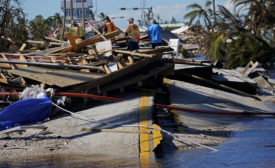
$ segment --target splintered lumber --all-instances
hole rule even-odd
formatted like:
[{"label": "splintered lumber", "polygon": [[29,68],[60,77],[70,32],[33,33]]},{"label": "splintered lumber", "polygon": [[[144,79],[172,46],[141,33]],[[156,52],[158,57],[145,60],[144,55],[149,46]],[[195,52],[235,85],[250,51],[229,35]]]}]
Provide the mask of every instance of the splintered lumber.
[{"label": "splintered lumber", "polygon": [[31,66],[27,68],[23,68],[12,70],[8,70],[11,74],[19,76],[39,82],[52,86],[57,86],[61,88],[72,86],[74,85],[83,83],[88,81],[92,81],[104,76],[104,74],[90,73],[78,72],[70,70],[61,70],[48,68],[44,68],[40,67]]},{"label": "splintered lumber", "polygon": [[[96,35],[92,37],[79,43],[78,45],[77,43],[77,48],[80,49],[88,45],[92,45],[98,42],[103,41],[105,40],[100,36],[102,35]],[[71,46],[67,46],[69,47],[62,48],[58,50],[54,51],[50,53],[48,53],[49,55],[54,53],[61,52],[61,53],[71,51],[73,50],[73,47]],[[109,33],[108,33],[104,35],[106,38],[110,38],[115,36],[118,35],[118,31],[113,32]]]},{"label": "splintered lumber", "polygon": [[165,61],[170,62],[172,62],[178,64],[183,64],[198,65],[203,65],[203,63],[207,63],[210,61],[198,61],[186,59],[165,59]]},{"label": "splintered lumber", "polygon": [[97,70],[101,70],[100,68],[93,66],[87,66],[81,65],[83,66],[75,65],[71,65],[56,63],[52,63],[36,62],[19,61],[5,60],[0,60],[0,63],[13,64],[19,64],[30,65],[44,67],[53,68],[62,69],[66,68],[75,69],[84,69]]},{"label": "splintered lumber", "polygon": [[169,69],[174,69],[174,64],[170,63],[167,63],[162,66],[157,66],[147,70],[149,71],[145,74],[140,74],[136,75],[131,78],[126,78],[128,79],[121,80],[118,82],[114,82],[110,84],[104,85],[106,86],[101,87],[101,91],[104,92],[105,92],[121,88],[128,86],[129,86],[136,83],[140,81],[142,81],[149,78],[153,76],[161,73]]},{"label": "splintered lumber", "polygon": [[143,50],[139,50],[140,53],[150,54],[161,53],[165,52],[174,51],[172,48],[168,47],[163,47],[163,48],[149,49]]},{"label": "splintered lumber", "polygon": [[130,51],[118,50],[114,50],[114,52],[119,53],[126,54],[134,56],[145,57],[150,57],[148,58],[153,57],[153,55],[147,54],[136,52]]},{"label": "splintered lumber", "polygon": [[139,61],[125,67],[109,74],[107,74],[96,80],[87,82],[74,87],[71,91],[76,92],[86,90],[90,90],[96,88],[96,87],[107,83],[119,78],[123,76],[131,73],[143,68],[148,65],[155,62],[160,60],[162,56],[163,55],[159,54],[150,58],[143,59]]},{"label": "splintered lumber", "polygon": [[88,23],[93,29],[96,33],[102,37],[104,41],[107,41],[107,38],[99,31],[89,22]]},{"label": "splintered lumber", "polygon": [[8,41],[13,44],[16,44],[16,42],[14,42],[11,38],[7,37],[1,36],[1,38]]},{"label": "splintered lumber", "polygon": [[20,49],[19,50],[19,51],[23,51],[27,45],[25,44],[27,43],[23,43]]},{"label": "splintered lumber", "polygon": [[40,44],[44,45],[46,43],[43,41],[36,41],[32,40],[28,40],[25,42],[31,43]]},{"label": "splintered lumber", "polygon": [[216,86],[222,88],[233,92],[239,94],[249,97],[253,98],[260,101],[262,100],[256,96],[252,95],[236,89],[232,88],[222,84],[219,84],[210,80],[208,80],[198,76],[185,73],[183,73],[183,75],[191,77],[195,79],[203,81]]},{"label": "splintered lumber", "polygon": [[54,38],[46,37],[44,37],[45,39],[59,43],[63,44],[62,43],[66,41],[62,41]]},{"label": "splintered lumber", "polygon": [[247,76],[260,64],[258,62],[252,63],[254,62],[250,61],[241,73],[245,76]]}]

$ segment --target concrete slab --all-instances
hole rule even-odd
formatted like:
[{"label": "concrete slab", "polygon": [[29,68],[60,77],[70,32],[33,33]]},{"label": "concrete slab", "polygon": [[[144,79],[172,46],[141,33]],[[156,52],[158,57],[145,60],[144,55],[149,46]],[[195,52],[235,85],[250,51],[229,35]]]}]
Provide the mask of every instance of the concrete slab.
[{"label": "concrete slab", "polygon": [[[139,133],[119,133],[114,130],[128,130],[137,131],[140,129],[137,127],[122,127],[122,125],[139,125],[139,114],[140,98],[136,98],[131,100],[123,102],[108,104],[79,112],[77,114],[84,116],[89,120],[93,120],[95,122],[86,121],[75,116],[62,118],[55,120],[47,122],[45,125],[49,127],[48,130],[59,134],[60,136],[65,137],[72,140],[68,143],[70,153],[85,154],[90,154],[113,155],[125,157],[139,157]],[[110,129],[115,132],[84,132],[80,130],[83,128],[106,129]],[[149,100],[150,108],[152,105],[152,96]]]},{"label": "concrete slab", "polygon": [[[184,82],[175,80],[168,80],[169,85],[170,95],[171,104],[181,107],[200,110],[221,111],[228,111],[243,112],[245,111],[254,113],[267,112],[275,112],[275,105],[272,103],[267,103],[255,100],[251,98],[238,95],[218,90]],[[230,124],[239,121],[244,117],[238,116],[209,114],[194,113],[178,111],[177,112],[183,124],[189,127],[199,129],[210,127],[221,126]]]},{"label": "concrete slab", "polygon": [[[42,124],[48,128],[44,131],[38,130],[31,130],[29,129],[22,133],[11,133],[7,135],[1,134],[0,137],[0,151],[1,159],[20,157],[24,156],[25,157],[54,154],[65,154],[100,155],[123,158],[138,158],[145,157],[149,158],[154,157],[153,151],[156,145],[155,136],[156,135],[152,129],[136,127],[136,125],[147,125],[152,128],[151,112],[153,104],[153,97],[149,95],[139,93],[138,95],[126,96],[132,98],[129,100],[116,103],[107,104],[78,112],[74,115],[70,116],[64,116],[44,123]],[[130,125],[130,127],[125,127],[122,125]]]},{"label": "concrete slab", "polygon": [[213,72],[212,79],[213,80],[216,82],[241,91],[251,94],[256,94],[257,83],[248,77],[244,76],[239,72],[236,70],[221,69],[213,68]]},{"label": "concrete slab", "polygon": [[215,74],[219,74],[217,75],[212,75],[212,79],[218,81],[223,81],[238,82],[242,83],[245,82],[255,85],[256,85],[256,82],[255,82],[251,79],[242,75],[239,71],[235,70],[221,69],[213,68],[213,73]]}]

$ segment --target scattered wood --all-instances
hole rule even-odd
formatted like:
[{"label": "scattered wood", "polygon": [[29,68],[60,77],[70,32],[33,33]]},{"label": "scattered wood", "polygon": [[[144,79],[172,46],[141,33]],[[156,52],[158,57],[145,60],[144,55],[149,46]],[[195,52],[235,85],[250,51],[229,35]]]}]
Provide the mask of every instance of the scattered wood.
[{"label": "scattered wood", "polygon": [[148,58],[152,57],[154,55],[141,53],[137,52],[130,51],[120,50],[114,50],[114,52],[119,53],[130,55],[134,56],[138,56]]},{"label": "scattered wood", "polygon": [[20,61],[4,60],[0,60],[0,63],[5,63],[10,65],[11,64],[20,64],[36,66],[43,67],[54,68],[59,69],[63,69],[67,68],[72,69],[84,69],[97,70],[101,70],[97,67],[93,66],[87,66],[71,65],[56,63],[52,63],[36,62],[32,62]]},{"label": "scattered wood", "polygon": [[1,36],[1,38],[13,44],[16,44],[16,42],[14,42],[11,38],[7,37]]},{"label": "scattered wood", "polygon": [[260,64],[258,62],[252,63],[254,62],[250,61],[241,73],[245,76],[247,76]]},{"label": "scattered wood", "polygon": [[131,130],[126,130],[110,129],[104,129],[88,128],[83,128],[80,130],[87,132],[103,132],[118,133],[135,133],[139,134],[143,133],[148,134],[152,134],[152,133],[151,131],[147,131]]}]

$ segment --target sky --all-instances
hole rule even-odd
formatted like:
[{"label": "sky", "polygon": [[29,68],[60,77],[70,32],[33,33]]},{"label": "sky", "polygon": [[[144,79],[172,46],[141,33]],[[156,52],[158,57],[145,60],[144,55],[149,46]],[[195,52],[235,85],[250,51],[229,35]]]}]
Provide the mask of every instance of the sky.
[{"label": "sky", "polygon": [[[122,11],[119,9],[123,7],[128,8],[138,7],[140,8],[142,4],[141,0],[94,0],[98,5],[94,4],[93,12],[97,9],[97,14],[103,12],[111,17],[125,17],[123,18],[116,18],[111,20],[120,28],[126,27],[128,18],[132,17],[136,20],[141,19],[141,11],[136,11],[130,10]],[[182,22],[184,16],[188,11],[186,8],[189,4],[196,3],[203,5],[205,4],[206,0],[149,0],[145,0],[146,9],[152,7],[153,13],[160,16],[163,21],[171,21],[172,17],[175,17],[177,21]],[[22,6],[24,10],[27,14],[27,18],[31,20],[37,15],[41,14],[45,18],[53,15],[57,12],[62,13],[61,8],[61,3],[64,0],[21,0]],[[216,5],[223,5],[229,8],[232,8],[232,5],[230,4],[230,0],[216,0]]]}]

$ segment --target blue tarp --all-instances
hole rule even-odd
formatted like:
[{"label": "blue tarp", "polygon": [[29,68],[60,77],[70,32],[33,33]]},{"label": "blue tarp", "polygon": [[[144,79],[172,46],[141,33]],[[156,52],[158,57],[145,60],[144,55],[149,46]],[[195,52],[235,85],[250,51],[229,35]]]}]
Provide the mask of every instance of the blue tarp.
[{"label": "blue tarp", "polygon": [[6,129],[16,126],[29,123],[33,123],[43,121],[48,117],[51,111],[52,107],[52,100],[45,96],[44,98],[30,98],[21,100],[14,103],[10,105],[4,109],[0,112],[0,131]]}]

